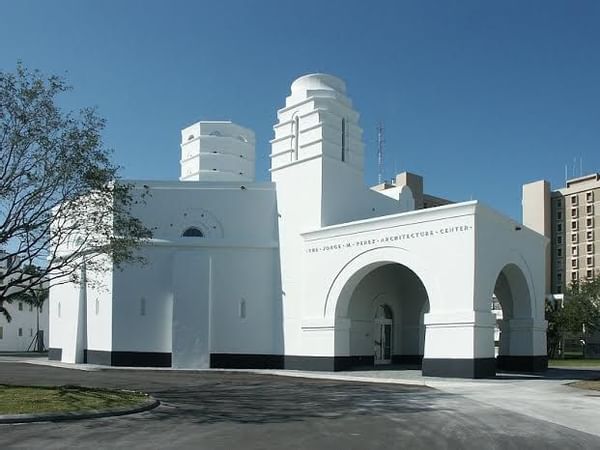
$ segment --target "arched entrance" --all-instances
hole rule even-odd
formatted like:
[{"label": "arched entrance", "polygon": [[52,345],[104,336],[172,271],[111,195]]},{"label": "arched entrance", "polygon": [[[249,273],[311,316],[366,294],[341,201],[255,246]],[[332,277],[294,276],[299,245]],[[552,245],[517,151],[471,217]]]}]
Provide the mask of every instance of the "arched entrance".
[{"label": "arched entrance", "polygon": [[337,303],[335,315],[335,322],[347,324],[336,336],[336,349],[347,349],[347,353],[354,366],[369,366],[391,364],[420,364],[423,356],[425,339],[424,314],[429,311],[429,298],[424,284],[412,270],[401,264],[392,262],[375,264],[357,272],[347,282],[343,292],[348,298]]},{"label": "arched entrance", "polygon": [[495,344],[497,348],[497,369],[502,370],[533,371],[544,370],[548,364],[544,355],[538,356],[533,356],[535,347],[533,297],[526,278],[520,267],[515,264],[511,263],[503,267],[496,280],[494,288],[493,301],[499,309],[495,311],[497,318],[497,340]]}]

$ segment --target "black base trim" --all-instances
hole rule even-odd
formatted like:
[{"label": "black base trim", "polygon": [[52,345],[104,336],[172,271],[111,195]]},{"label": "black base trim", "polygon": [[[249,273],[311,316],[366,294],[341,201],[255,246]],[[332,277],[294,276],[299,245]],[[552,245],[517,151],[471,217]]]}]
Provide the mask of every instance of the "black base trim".
[{"label": "black base trim", "polygon": [[259,354],[243,354],[221,353],[213,353],[210,357],[210,366],[214,368],[249,369],[281,369],[315,371],[335,371],[348,370],[358,367],[373,366],[375,358],[371,355],[365,356],[339,356],[335,357],[313,356],[277,355]]},{"label": "black base trim", "polygon": [[84,350],[84,363],[103,365],[135,367],[171,367],[171,353],[151,352],[112,351],[88,350]]},{"label": "black base trim", "polygon": [[50,360],[61,361],[62,359],[62,348],[49,348],[48,351],[48,359]]},{"label": "black base trim", "polygon": [[455,359],[445,358],[434,359],[424,358],[422,366],[422,372],[424,376],[439,377],[468,378],[479,378],[494,377],[496,370],[496,358]]},{"label": "black base trim", "polygon": [[392,355],[392,364],[407,365],[416,365],[420,367],[422,366],[423,359],[423,355]]},{"label": "black base trim", "polygon": [[499,370],[509,371],[530,372],[544,372],[548,367],[548,359],[547,355],[527,356],[499,355],[497,358],[497,366]]},{"label": "black base trim", "polygon": [[284,369],[284,360],[282,355],[256,354],[239,354],[217,353],[211,353],[210,358],[210,368],[216,368],[239,369]]}]

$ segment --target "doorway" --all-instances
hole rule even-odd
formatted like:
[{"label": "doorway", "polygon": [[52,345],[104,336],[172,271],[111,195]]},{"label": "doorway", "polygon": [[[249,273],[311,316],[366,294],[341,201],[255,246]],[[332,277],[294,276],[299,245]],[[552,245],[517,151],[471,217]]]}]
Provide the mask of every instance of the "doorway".
[{"label": "doorway", "polygon": [[393,330],[393,317],[391,309],[388,305],[379,305],[376,310],[374,321],[374,330],[373,334],[374,338],[374,361],[375,365],[391,364],[392,358],[392,346],[393,338],[392,334]]}]

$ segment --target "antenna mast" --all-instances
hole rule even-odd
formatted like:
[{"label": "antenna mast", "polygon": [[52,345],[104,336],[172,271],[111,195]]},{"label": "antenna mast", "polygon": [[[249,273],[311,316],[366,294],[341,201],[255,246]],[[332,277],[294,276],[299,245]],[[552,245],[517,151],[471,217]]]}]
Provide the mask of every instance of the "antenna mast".
[{"label": "antenna mast", "polygon": [[379,122],[377,129],[377,138],[378,146],[377,150],[378,170],[378,184],[382,184],[383,164],[384,138],[384,132],[383,123]]}]

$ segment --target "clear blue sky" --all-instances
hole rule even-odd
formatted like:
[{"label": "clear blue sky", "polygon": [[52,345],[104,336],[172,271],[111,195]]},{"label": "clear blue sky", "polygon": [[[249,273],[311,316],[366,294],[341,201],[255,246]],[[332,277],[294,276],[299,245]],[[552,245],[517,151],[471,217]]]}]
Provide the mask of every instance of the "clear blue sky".
[{"label": "clear blue sky", "polygon": [[237,1],[47,1],[3,0],[0,4],[0,70],[13,70],[17,60],[48,73],[65,74],[75,88],[65,102],[71,108],[95,104],[109,123],[105,135],[125,178],[177,179],[179,172],[179,130],[194,121],[229,119],[256,130],[258,179],[267,180],[269,144],[277,109],[282,107],[291,82],[298,76],[315,71],[329,72],[344,79],[361,119],[366,147],[366,184],[376,183],[376,123],[383,120],[386,134],[385,177],[390,178],[394,171],[408,170],[424,175],[427,192],[457,200],[479,199],[512,217],[520,218],[521,183],[546,178],[557,188],[564,182],[564,164],[573,165],[573,158],[583,158],[584,172],[600,171],[600,0],[409,1],[257,0]]}]

